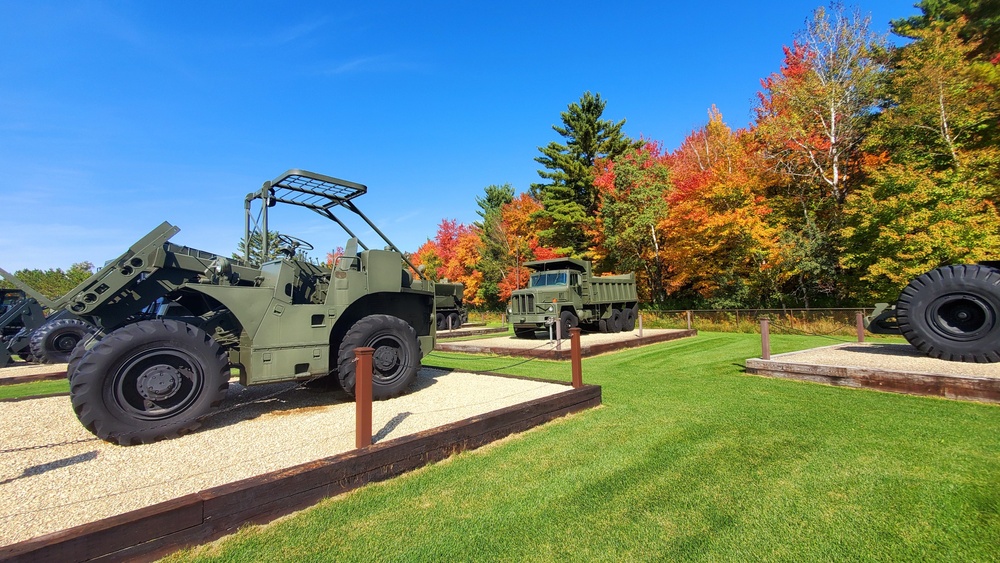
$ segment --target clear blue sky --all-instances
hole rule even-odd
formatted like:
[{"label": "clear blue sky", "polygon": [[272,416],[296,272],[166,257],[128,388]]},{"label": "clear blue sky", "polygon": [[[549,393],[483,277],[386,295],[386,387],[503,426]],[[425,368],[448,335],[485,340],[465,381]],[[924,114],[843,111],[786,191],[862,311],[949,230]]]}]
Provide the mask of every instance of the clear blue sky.
[{"label": "clear blue sky", "polygon": [[[783,51],[821,2],[809,0],[685,2],[273,2],[61,2],[0,0],[0,191],[0,266],[7,269],[67,267],[84,260],[101,266],[165,219],[182,228],[172,242],[227,255],[234,251],[243,233],[243,197],[288,168],[301,168],[366,184],[370,190],[356,203],[401,249],[413,251],[434,234],[441,219],[477,220],[475,199],[490,184],[511,183],[519,193],[538,180],[537,148],[561,139],[552,129],[562,111],[588,90],[603,95],[606,119],[626,119],[626,135],[659,140],[673,150],[690,131],[706,123],[708,107],[716,104],[731,127],[747,126],[760,79],[779,69]],[[346,235],[335,225],[303,209],[286,209],[272,216],[272,227],[314,243],[316,258],[345,243]],[[873,30],[886,32],[889,20],[919,13],[911,0],[863,0],[855,5],[871,15]],[[356,230],[369,245],[382,246],[364,229]]]}]

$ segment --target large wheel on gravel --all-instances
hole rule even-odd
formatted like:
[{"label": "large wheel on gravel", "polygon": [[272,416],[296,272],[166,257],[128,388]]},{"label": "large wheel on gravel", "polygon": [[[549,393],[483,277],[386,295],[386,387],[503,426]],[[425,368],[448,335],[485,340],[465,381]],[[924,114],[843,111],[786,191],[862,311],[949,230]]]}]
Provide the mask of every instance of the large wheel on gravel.
[{"label": "large wheel on gravel", "polygon": [[374,349],[372,360],[372,398],[376,400],[386,399],[402,394],[416,379],[420,364],[420,346],[414,329],[405,321],[397,317],[379,314],[366,316],[355,323],[348,331],[340,345],[338,353],[338,377],[343,388],[349,395],[354,396],[356,376],[355,348],[370,347]]},{"label": "large wheel on gravel", "polygon": [[1000,362],[1000,270],[980,265],[952,265],[935,269],[911,281],[901,293],[897,303],[896,316],[901,333],[913,346],[933,357],[949,360],[971,362]]},{"label": "large wheel on gravel", "polygon": [[514,328],[514,333],[516,338],[525,339],[534,339],[536,331],[536,328]]},{"label": "large wheel on gravel", "polygon": [[201,419],[221,403],[225,396],[230,376],[227,356],[216,341],[201,329],[176,320],[156,319],[130,324],[112,332],[98,342],[76,362],[70,385],[71,402],[80,422],[91,432],[102,439],[124,445],[153,442],[160,439],[179,436],[199,427]]},{"label": "large wheel on gravel", "polygon": [[77,319],[57,319],[44,324],[32,333],[29,342],[30,353],[39,363],[66,363],[76,344],[96,331],[95,327],[85,321]]},{"label": "large wheel on gravel", "polygon": [[623,323],[623,318],[621,310],[613,308],[611,312],[611,316],[607,319],[607,328],[609,333],[618,333],[622,331]]},{"label": "large wheel on gravel", "polygon": [[560,313],[561,335],[562,339],[568,339],[570,336],[569,329],[577,327],[579,324],[579,320],[573,312],[568,310],[565,310]]},{"label": "large wheel on gravel", "polygon": [[622,310],[622,331],[627,332],[632,332],[635,328],[637,316],[637,307],[627,307]]}]

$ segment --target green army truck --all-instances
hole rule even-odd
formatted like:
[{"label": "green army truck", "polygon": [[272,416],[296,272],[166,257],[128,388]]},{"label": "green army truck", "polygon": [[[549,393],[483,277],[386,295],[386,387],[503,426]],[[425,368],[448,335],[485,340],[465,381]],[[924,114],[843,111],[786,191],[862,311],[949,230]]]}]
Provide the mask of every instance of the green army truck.
[{"label": "green army truck", "polygon": [[449,282],[446,278],[435,283],[435,292],[436,322],[438,331],[459,329],[468,319],[468,312],[464,305],[464,284]]},{"label": "green army truck", "polygon": [[[72,405],[83,426],[100,438],[124,445],[151,442],[188,433],[221,404],[234,370],[243,386],[334,377],[348,394],[355,392],[355,348],[373,347],[373,398],[382,399],[401,394],[415,381],[422,357],[433,349],[435,337],[433,282],[412,277],[404,263],[420,275],[399,249],[358,209],[352,200],[368,191],[365,185],[301,170],[290,170],[245,196],[245,241],[261,240],[262,256],[269,256],[273,242],[279,257],[260,264],[250,263],[250,243],[243,259],[231,258],[167,242],[179,229],[166,221],[61,299],[57,305],[97,326],[97,333],[74,348],[67,367]],[[268,211],[277,204],[305,207],[335,222],[349,235],[344,254],[330,267],[304,259],[300,251],[314,249],[310,243],[285,234],[269,237]],[[389,245],[384,249],[369,249],[334,212],[343,208],[359,217]]]},{"label": "green army truck", "polygon": [[569,328],[579,326],[588,330],[609,333],[634,330],[638,312],[638,303],[635,280],[633,273],[610,276],[593,276],[590,262],[572,258],[557,258],[524,263],[525,267],[532,270],[527,288],[513,291],[508,309],[508,317],[513,326],[515,335],[520,338],[533,338],[537,331],[559,322],[562,336],[567,338]]}]

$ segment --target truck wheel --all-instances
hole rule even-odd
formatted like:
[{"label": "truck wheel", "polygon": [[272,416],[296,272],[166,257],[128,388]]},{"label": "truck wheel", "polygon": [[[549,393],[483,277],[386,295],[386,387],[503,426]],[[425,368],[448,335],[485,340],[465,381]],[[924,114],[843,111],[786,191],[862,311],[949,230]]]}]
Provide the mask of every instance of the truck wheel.
[{"label": "truck wheel", "polygon": [[460,315],[455,312],[451,312],[447,317],[446,323],[446,328],[450,325],[451,329],[457,329],[461,327],[462,323]]},{"label": "truck wheel", "polygon": [[902,291],[897,303],[896,316],[901,333],[913,346],[933,357],[949,360],[972,362],[1000,362],[1000,271],[982,265],[952,265],[935,269],[916,278]]},{"label": "truck wheel", "polygon": [[446,319],[445,315],[442,313],[436,313],[436,322],[437,330],[444,330],[447,328]]},{"label": "truck wheel", "polygon": [[71,353],[78,342],[95,332],[95,327],[89,323],[78,319],[58,319],[46,323],[33,332],[29,341],[29,348],[32,355],[41,363],[63,363],[67,362]]},{"label": "truck wheel", "polygon": [[514,328],[515,337],[523,339],[534,339],[536,331],[536,329],[532,328]]},{"label": "truck wheel", "polygon": [[612,309],[611,316],[607,321],[608,332],[613,333],[618,333],[622,331],[623,322],[622,313],[619,309]]},{"label": "truck wheel", "polygon": [[370,315],[359,320],[348,331],[340,345],[338,353],[338,376],[343,388],[349,395],[354,396],[356,376],[355,348],[370,347],[375,349],[372,358],[372,396],[376,401],[400,395],[415,381],[420,365],[420,349],[418,340],[414,330],[405,320],[389,315]]},{"label": "truck wheel", "polygon": [[622,312],[622,331],[627,332],[631,332],[635,329],[636,319],[636,310],[632,307],[626,307]]},{"label": "truck wheel", "polygon": [[230,376],[227,356],[216,341],[201,329],[176,320],[158,319],[129,324],[109,334],[78,360],[72,375],[70,392],[73,408],[84,427],[100,438],[123,445],[153,442],[160,439],[182,435],[200,426],[200,419],[221,403],[225,396]]},{"label": "truck wheel", "polygon": [[579,320],[573,312],[567,310],[560,313],[561,333],[562,338],[569,338],[569,329],[577,327],[579,324]]}]

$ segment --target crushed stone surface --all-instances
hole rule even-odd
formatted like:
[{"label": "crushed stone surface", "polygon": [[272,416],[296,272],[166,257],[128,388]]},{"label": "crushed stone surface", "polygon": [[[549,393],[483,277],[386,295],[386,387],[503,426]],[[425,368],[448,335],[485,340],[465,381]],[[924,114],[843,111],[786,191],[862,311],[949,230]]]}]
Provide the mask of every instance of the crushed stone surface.
[{"label": "crushed stone surface", "polygon": [[853,367],[910,373],[1000,378],[1000,363],[973,363],[949,361],[930,357],[924,354],[909,344],[899,343],[850,343],[770,356],[772,362],[832,366]]},{"label": "crushed stone surface", "polygon": [[[0,404],[0,545],[7,545],[246,478],[354,450],[355,405],[342,390],[321,392],[286,383],[247,387],[232,383],[220,413],[206,419],[201,428],[183,437],[151,444],[125,447],[98,440],[80,425],[66,396]],[[401,397],[373,403],[373,439],[375,443],[425,430],[531,400],[553,395],[570,389],[561,384],[422,368],[412,390]]]}]

